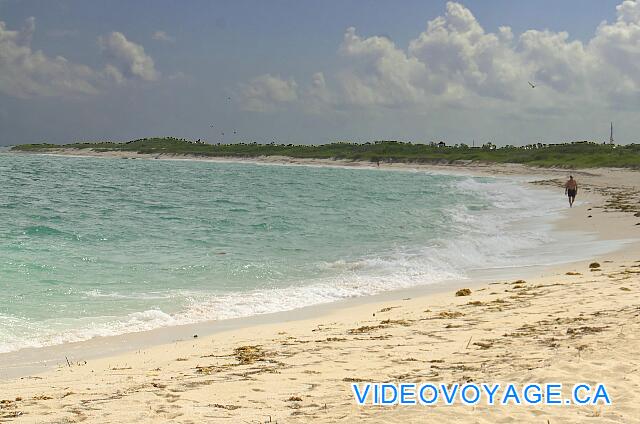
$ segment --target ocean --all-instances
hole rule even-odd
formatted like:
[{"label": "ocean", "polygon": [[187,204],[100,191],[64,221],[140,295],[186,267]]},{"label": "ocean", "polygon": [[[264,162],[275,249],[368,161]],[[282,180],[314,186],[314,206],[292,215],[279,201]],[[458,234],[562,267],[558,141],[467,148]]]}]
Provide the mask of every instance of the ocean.
[{"label": "ocean", "polygon": [[510,179],[437,174],[427,172],[311,166],[289,166],[191,161],[132,160],[1,153],[0,158],[0,309],[0,352],[58,344],[182,324],[276,312],[409,287],[424,286],[450,280],[466,280],[477,271],[581,259],[579,249],[572,249],[550,223],[567,205],[562,193],[532,188]]}]

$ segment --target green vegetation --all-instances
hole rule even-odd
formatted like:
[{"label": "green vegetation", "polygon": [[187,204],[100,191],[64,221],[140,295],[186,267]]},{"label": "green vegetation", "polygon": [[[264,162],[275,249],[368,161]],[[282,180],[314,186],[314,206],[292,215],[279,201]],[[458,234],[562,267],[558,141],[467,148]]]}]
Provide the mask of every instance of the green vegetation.
[{"label": "green vegetation", "polygon": [[457,161],[471,161],[493,163],[517,163],[530,165],[575,168],[602,167],[625,167],[640,168],[640,144],[614,146],[598,144],[590,142],[580,142],[549,145],[538,144],[521,147],[508,146],[497,148],[489,143],[480,148],[471,148],[463,144],[450,147],[433,144],[416,144],[392,141],[382,141],[360,144],[341,142],[322,145],[265,144],[249,143],[223,144],[214,145],[174,138],[146,138],[123,143],[106,142],[84,143],[76,143],[63,145],[43,144],[26,144],[13,147],[14,151],[46,151],[51,152],[61,148],[92,149],[98,152],[111,151],[126,151],[150,154],[179,154],[214,157],[233,157],[284,156],[298,158],[339,159],[369,161],[416,163],[449,163]]}]

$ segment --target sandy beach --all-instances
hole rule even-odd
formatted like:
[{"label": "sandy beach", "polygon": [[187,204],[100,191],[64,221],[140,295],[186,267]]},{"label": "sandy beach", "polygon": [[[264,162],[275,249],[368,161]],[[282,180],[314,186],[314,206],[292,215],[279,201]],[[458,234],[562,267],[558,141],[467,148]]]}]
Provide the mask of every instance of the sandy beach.
[{"label": "sandy beach", "polygon": [[[0,422],[70,423],[75,422],[231,422],[235,423],[348,422],[555,423],[631,423],[640,417],[640,202],[640,172],[617,169],[562,170],[508,165],[467,164],[441,165],[380,164],[387,169],[424,169],[434,172],[516,177],[525,183],[548,187],[563,193],[562,185],[570,171],[580,184],[579,203],[555,224],[560,228],[593,233],[603,240],[625,240],[624,248],[591,260],[536,270],[525,278],[494,281],[480,285],[467,281],[454,284],[442,292],[407,297],[401,293],[346,306],[330,308],[316,316],[260,324],[204,335],[185,334],[180,341],[150,346],[105,357],[86,359],[76,353],[70,358],[58,358],[58,367],[0,382]],[[606,384],[612,405],[570,405],[502,406],[474,405],[356,406],[351,386],[353,382],[478,383],[560,383],[571,388],[575,383]],[[255,158],[247,161],[298,165],[375,166],[369,163],[278,158]],[[124,158],[189,160],[185,157],[66,151],[58,153]]]},{"label": "sandy beach", "polygon": [[139,423],[326,424],[640,424],[640,136],[640,0],[488,1],[375,1],[277,1],[156,1],[0,0],[0,424]]}]

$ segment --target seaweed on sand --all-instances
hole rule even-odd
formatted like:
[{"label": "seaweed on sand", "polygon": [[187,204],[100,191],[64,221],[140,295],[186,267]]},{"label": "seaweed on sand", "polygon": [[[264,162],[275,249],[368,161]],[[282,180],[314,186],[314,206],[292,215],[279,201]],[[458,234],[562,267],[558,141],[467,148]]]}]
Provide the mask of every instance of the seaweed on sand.
[{"label": "seaweed on sand", "polygon": [[245,365],[252,364],[258,361],[266,360],[266,355],[264,351],[261,346],[257,345],[247,345],[245,346],[241,346],[234,349],[234,355],[238,361],[240,365]]}]

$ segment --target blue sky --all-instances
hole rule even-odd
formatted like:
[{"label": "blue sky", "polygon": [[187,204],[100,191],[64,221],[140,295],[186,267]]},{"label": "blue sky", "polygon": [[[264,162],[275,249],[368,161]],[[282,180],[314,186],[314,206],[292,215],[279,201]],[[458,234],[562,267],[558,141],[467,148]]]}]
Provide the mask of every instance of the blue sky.
[{"label": "blue sky", "polygon": [[[570,139],[600,139],[608,137],[608,122],[616,121],[616,137],[623,142],[636,142],[637,124],[633,123],[640,97],[640,49],[640,9],[634,1],[583,0],[579,1],[468,1],[453,3],[442,1],[135,1],[0,1],[0,109],[0,145],[44,141],[58,143],[95,139],[126,140],[145,136],[168,135],[218,142],[240,141],[314,143],[341,140],[401,139],[420,142],[443,139],[451,142],[492,141],[503,145]],[[534,90],[528,86],[529,79],[538,84]]]}]

